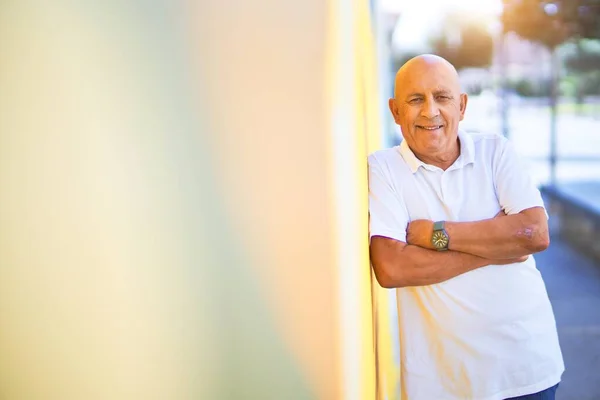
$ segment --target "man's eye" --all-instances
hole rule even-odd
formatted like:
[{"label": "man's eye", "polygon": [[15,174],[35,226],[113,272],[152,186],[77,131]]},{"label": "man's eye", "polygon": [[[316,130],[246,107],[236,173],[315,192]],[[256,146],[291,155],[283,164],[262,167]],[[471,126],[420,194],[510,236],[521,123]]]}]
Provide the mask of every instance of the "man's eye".
[{"label": "man's eye", "polygon": [[438,99],[443,100],[448,100],[451,98],[448,96],[438,96]]},{"label": "man's eye", "polygon": [[419,102],[422,100],[419,98],[415,98],[410,100],[409,99],[409,103],[414,104]]}]

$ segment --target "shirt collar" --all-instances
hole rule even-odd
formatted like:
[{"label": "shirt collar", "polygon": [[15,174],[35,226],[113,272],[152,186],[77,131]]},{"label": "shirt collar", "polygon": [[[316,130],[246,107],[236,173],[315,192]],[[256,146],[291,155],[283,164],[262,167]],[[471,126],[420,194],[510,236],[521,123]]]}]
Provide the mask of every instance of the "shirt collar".
[{"label": "shirt collar", "polygon": [[[475,162],[474,142],[471,135],[459,129],[458,135],[461,152],[459,157],[449,169],[455,169],[460,168]],[[400,153],[405,161],[408,165],[412,173],[416,173],[420,166],[430,170],[435,170],[439,168],[427,164],[418,159],[408,145],[406,140],[402,140],[399,149]]]}]

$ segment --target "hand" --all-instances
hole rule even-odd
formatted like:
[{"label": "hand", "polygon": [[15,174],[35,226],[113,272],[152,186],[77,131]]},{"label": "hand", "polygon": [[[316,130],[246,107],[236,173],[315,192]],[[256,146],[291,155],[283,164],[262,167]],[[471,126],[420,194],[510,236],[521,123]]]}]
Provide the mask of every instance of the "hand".
[{"label": "hand", "polygon": [[529,257],[529,255],[525,255],[520,257],[505,259],[490,260],[490,264],[497,265],[503,265],[515,263],[520,263],[526,261]]},{"label": "hand", "polygon": [[407,229],[407,243],[413,245],[428,249],[435,249],[431,242],[433,231],[434,222],[430,220],[420,219],[422,220],[415,220],[409,223]]}]

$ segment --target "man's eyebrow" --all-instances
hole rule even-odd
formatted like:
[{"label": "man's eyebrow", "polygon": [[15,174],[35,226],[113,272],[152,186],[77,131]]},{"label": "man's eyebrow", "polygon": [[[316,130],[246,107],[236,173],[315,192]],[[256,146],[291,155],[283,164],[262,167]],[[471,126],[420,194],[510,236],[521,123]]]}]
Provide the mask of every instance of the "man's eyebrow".
[{"label": "man's eyebrow", "polygon": [[435,91],[434,90],[434,95],[445,95],[452,96],[452,92],[450,90],[444,89],[439,89]]},{"label": "man's eyebrow", "polygon": [[[442,95],[453,97],[452,91],[448,89],[438,89],[433,91],[433,95],[437,96]],[[414,92],[407,95],[406,98],[407,99],[415,98],[424,97],[424,94],[416,92]]]}]

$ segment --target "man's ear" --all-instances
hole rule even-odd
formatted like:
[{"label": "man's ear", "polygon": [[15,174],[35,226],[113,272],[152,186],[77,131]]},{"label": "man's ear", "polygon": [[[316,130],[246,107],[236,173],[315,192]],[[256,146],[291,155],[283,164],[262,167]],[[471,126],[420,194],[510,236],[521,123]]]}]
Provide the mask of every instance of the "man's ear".
[{"label": "man's ear", "polygon": [[461,93],[460,98],[460,120],[461,122],[464,118],[465,113],[468,101],[468,95],[465,93]]},{"label": "man's ear", "polygon": [[395,99],[394,98],[390,98],[388,103],[390,111],[391,112],[395,122],[398,124],[400,123],[400,118],[399,111],[396,105]]}]

